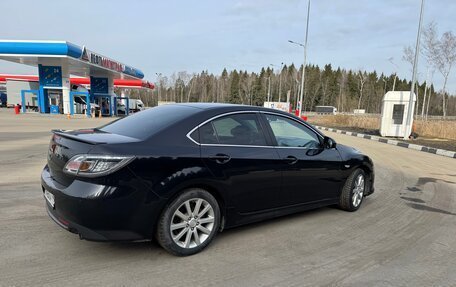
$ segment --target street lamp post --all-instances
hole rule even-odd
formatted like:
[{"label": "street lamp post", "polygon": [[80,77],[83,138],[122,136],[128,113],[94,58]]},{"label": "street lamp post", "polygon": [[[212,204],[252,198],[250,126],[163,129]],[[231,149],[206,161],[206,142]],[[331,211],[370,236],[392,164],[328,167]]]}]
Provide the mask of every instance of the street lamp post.
[{"label": "street lamp post", "polygon": [[281,66],[279,73],[280,73],[279,76],[279,97],[278,101],[281,102],[281,97],[282,83],[281,85],[282,81],[282,72],[284,63],[282,61]]},{"label": "street lamp post", "polygon": [[270,93],[271,87],[271,83],[270,79],[271,77],[269,74],[268,79],[268,90],[267,101],[270,102]]},{"label": "street lamp post", "polygon": [[305,42],[304,44],[299,43],[289,40],[287,41],[289,42],[300,46],[303,47],[304,51],[304,56],[303,69],[301,83],[300,99],[299,112],[299,116],[300,118],[302,114],[303,100],[303,96],[304,86],[305,74],[306,62],[307,50],[308,30],[309,25],[310,7],[310,0],[308,0],[307,15],[306,27]]},{"label": "street lamp post", "polygon": [[[282,71],[284,63],[282,62],[280,66],[279,75],[279,89],[278,102],[281,102],[281,89],[282,75]],[[269,65],[273,67],[278,67],[277,65],[271,64]]]},{"label": "street lamp post", "polygon": [[[387,81],[383,76],[382,81],[384,82],[383,97],[386,93],[386,89]],[[382,98],[381,100],[380,98],[380,110],[381,108]]]},{"label": "street lamp post", "polygon": [[408,107],[406,124],[404,127],[404,139],[408,139],[412,131],[412,121],[413,113],[412,113],[415,88],[415,83],[416,83],[418,63],[420,44],[420,40],[422,23],[424,10],[424,0],[422,0],[421,3],[420,15],[418,28],[416,44],[414,61],[413,66],[412,78],[412,82],[410,94]]},{"label": "street lamp post", "polygon": [[302,111],[303,92],[305,75],[305,70],[306,56],[306,52],[305,45],[300,43],[289,40],[288,41],[288,42],[301,46],[304,50],[304,60],[303,71],[301,77],[301,84],[299,96],[299,99],[296,104],[298,105],[299,104],[298,108],[299,112],[299,116],[301,115]]}]

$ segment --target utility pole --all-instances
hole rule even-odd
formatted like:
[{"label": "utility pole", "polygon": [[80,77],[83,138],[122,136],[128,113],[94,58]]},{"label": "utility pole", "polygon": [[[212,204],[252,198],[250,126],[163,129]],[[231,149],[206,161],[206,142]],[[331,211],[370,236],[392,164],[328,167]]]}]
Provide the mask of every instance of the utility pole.
[{"label": "utility pole", "polygon": [[297,85],[296,86],[296,91],[297,89],[296,96],[296,107],[297,107],[299,99],[300,89],[300,83],[298,79],[295,79]]},{"label": "utility pole", "polygon": [[281,66],[279,72],[280,73],[279,76],[279,94],[278,101],[281,102],[281,93],[282,73],[283,67],[283,63],[282,61]]},{"label": "utility pole", "polygon": [[424,93],[422,108],[421,115],[421,119],[424,119],[424,112],[426,104],[426,99],[428,87],[429,77],[429,67],[427,67],[426,77],[426,81]]},{"label": "utility pole", "polygon": [[386,86],[387,82],[384,77],[383,79],[382,77],[382,81],[384,82],[384,91],[383,89],[384,93],[383,92],[384,96],[386,92]]},{"label": "utility pole", "polygon": [[392,57],[388,59],[391,64],[395,66],[396,69],[394,75],[395,77],[394,78],[392,91],[395,91],[395,87],[397,76],[398,65],[393,62],[393,57]]},{"label": "utility pole", "polygon": [[397,73],[395,73],[395,77],[394,78],[392,91],[395,91],[395,86],[397,77]]},{"label": "utility pole", "polygon": [[420,41],[422,22],[424,10],[424,0],[421,1],[421,6],[419,22],[417,36],[415,52],[415,56],[413,66],[412,78],[412,82],[408,106],[407,115],[406,125],[404,127],[404,139],[408,139],[411,133],[412,129],[412,124],[413,112],[412,114],[414,96],[416,80],[418,64]]},{"label": "utility pole", "polygon": [[302,115],[303,99],[304,84],[305,78],[306,58],[307,54],[308,34],[309,21],[310,11],[310,0],[308,0],[307,14],[306,29],[305,39],[304,48],[304,57],[303,68],[301,84],[300,101],[299,113],[299,117],[303,116]]},{"label": "utility pole", "polygon": [[[282,72],[283,66],[284,63],[282,62],[280,67],[279,74],[279,90],[278,101],[281,102],[281,90],[282,74],[281,76]],[[272,67],[274,68],[279,66],[272,64],[269,65]]]},{"label": "utility pole", "polygon": [[158,94],[158,97],[157,101],[160,101],[161,100],[160,95],[161,85],[161,81],[162,73],[156,73],[156,74],[158,81],[158,86],[157,84],[158,88],[157,90]]}]

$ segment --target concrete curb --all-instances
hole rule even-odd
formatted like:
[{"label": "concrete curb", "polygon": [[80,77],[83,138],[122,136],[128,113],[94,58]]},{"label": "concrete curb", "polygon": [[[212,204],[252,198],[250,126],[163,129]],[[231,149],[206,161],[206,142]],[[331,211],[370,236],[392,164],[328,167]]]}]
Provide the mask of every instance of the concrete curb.
[{"label": "concrete curb", "polygon": [[399,141],[398,140],[386,139],[379,136],[370,135],[354,132],[353,132],[318,126],[314,126],[319,129],[352,136],[358,137],[370,140],[388,144],[412,149],[419,151],[435,154],[443,156],[452,158],[456,158],[456,152],[440,149],[413,144],[411,144]]}]

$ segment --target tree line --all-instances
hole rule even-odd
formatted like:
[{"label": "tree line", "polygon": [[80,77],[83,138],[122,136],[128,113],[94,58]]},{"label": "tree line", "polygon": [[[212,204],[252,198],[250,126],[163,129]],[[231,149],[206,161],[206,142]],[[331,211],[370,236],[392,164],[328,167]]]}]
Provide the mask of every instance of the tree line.
[{"label": "tree line", "polygon": [[[139,98],[148,106],[155,106],[160,101],[187,102],[214,102],[244,104],[262,106],[268,98],[268,90],[270,95],[270,101],[286,101],[288,97],[294,110],[299,98],[302,65],[297,69],[294,64],[284,65],[280,71],[275,71],[270,67],[263,67],[259,73],[224,69],[220,75],[215,75],[206,71],[195,74],[184,72],[175,73],[169,77],[160,76],[153,91],[141,90],[129,90],[125,92],[133,98]],[[365,109],[367,113],[380,113],[383,95],[388,91],[394,90],[399,91],[409,91],[411,87],[411,81],[399,78],[394,74],[387,75],[379,74],[375,71],[348,70],[332,67],[330,63],[321,68],[317,65],[307,65],[305,75],[303,111],[314,111],[317,105],[335,106],[339,112],[351,112],[355,109]],[[416,113],[420,115],[423,109],[425,114],[434,115],[443,115],[442,98],[444,94],[436,91],[433,84],[428,84],[424,81],[417,84],[416,93],[418,97]],[[446,95],[446,110],[448,115],[456,115],[456,97]],[[427,87],[427,101],[423,107],[424,92]]]}]

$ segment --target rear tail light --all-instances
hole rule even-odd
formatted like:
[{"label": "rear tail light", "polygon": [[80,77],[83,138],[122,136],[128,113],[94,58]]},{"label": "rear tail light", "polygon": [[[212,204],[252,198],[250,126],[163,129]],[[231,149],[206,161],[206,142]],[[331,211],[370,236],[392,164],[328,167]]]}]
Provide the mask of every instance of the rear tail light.
[{"label": "rear tail light", "polygon": [[96,177],[106,175],[114,172],[120,169],[125,166],[135,158],[131,156],[118,156],[96,155],[76,155],[69,160],[66,164],[63,171],[69,174],[81,176],[86,177]]}]

